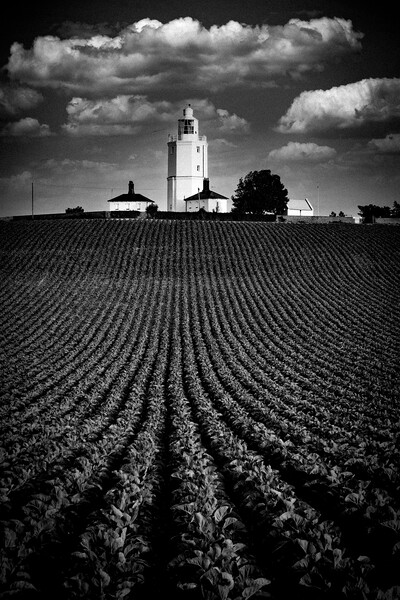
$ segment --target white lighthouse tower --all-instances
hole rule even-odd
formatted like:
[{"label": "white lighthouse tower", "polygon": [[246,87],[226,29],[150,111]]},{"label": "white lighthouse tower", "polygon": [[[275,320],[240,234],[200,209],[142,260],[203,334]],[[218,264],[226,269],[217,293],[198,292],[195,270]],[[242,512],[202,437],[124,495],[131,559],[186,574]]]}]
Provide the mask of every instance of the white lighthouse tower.
[{"label": "white lighthouse tower", "polygon": [[208,177],[208,146],[206,136],[199,136],[198,121],[193,115],[193,111],[190,104],[183,109],[183,118],[178,120],[178,136],[169,135],[168,148],[167,206],[167,211],[182,212],[186,210],[185,198],[193,195],[203,189],[203,180]]}]

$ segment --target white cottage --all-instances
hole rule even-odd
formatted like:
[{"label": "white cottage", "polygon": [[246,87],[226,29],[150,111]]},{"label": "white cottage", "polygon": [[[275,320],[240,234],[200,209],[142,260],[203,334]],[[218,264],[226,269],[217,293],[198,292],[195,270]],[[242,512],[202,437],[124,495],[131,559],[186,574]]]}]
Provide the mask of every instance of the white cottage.
[{"label": "white cottage", "polygon": [[185,199],[186,207],[186,212],[195,212],[204,209],[208,212],[216,212],[225,213],[229,211],[227,206],[228,198],[209,189],[209,178],[204,178],[203,183],[203,191],[199,191],[195,194]]},{"label": "white cottage", "polygon": [[145,212],[147,208],[150,204],[154,203],[154,201],[140,194],[134,193],[134,185],[132,181],[129,181],[128,188],[128,193],[120,195],[116,197],[109,200],[110,211],[134,211]]},{"label": "white cottage", "polygon": [[287,206],[287,216],[314,216],[314,210],[312,206],[307,198],[303,199],[289,199]]}]

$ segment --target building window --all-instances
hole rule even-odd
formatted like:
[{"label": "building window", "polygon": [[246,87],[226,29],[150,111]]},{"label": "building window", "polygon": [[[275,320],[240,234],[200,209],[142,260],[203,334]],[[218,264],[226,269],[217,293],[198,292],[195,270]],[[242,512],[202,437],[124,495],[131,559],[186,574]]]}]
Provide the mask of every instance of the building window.
[{"label": "building window", "polygon": [[197,171],[200,171],[200,165],[197,165]]},{"label": "building window", "polygon": [[197,152],[200,153],[200,148],[201,147],[197,146]]}]

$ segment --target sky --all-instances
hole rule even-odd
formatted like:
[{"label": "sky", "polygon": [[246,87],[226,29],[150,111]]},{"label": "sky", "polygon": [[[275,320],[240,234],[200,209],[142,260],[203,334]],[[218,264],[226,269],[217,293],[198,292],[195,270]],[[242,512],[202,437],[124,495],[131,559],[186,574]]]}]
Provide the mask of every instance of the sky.
[{"label": "sky", "polygon": [[155,201],[161,210],[166,210],[168,134],[175,134],[184,107],[190,103],[199,122],[199,133],[208,139],[210,188],[230,198],[234,195],[240,178],[252,171],[267,169],[279,176],[291,199],[309,198],[316,214],[327,215],[333,211],[356,217],[359,205],[374,204],[391,207],[400,200],[400,44],[394,3],[384,0],[367,7],[366,2],[326,0],[189,0],[183,1],[125,0],[71,0],[67,3],[38,1],[22,7],[16,2],[3,22],[0,46],[0,216],[24,215],[37,214],[65,212],[66,208],[81,206],[87,211],[108,210],[108,199],[127,192],[129,179],[135,183],[135,191]]}]

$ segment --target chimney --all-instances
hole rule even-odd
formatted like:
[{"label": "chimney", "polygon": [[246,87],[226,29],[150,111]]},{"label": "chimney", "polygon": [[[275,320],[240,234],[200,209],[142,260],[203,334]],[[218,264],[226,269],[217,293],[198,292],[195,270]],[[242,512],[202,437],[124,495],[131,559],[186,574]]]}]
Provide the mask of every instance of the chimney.
[{"label": "chimney", "polygon": [[129,195],[133,195],[134,193],[134,185],[132,181],[129,181],[128,189],[128,193]]},{"label": "chimney", "polygon": [[209,185],[209,178],[204,178],[203,181],[203,192],[209,193],[210,190]]}]

